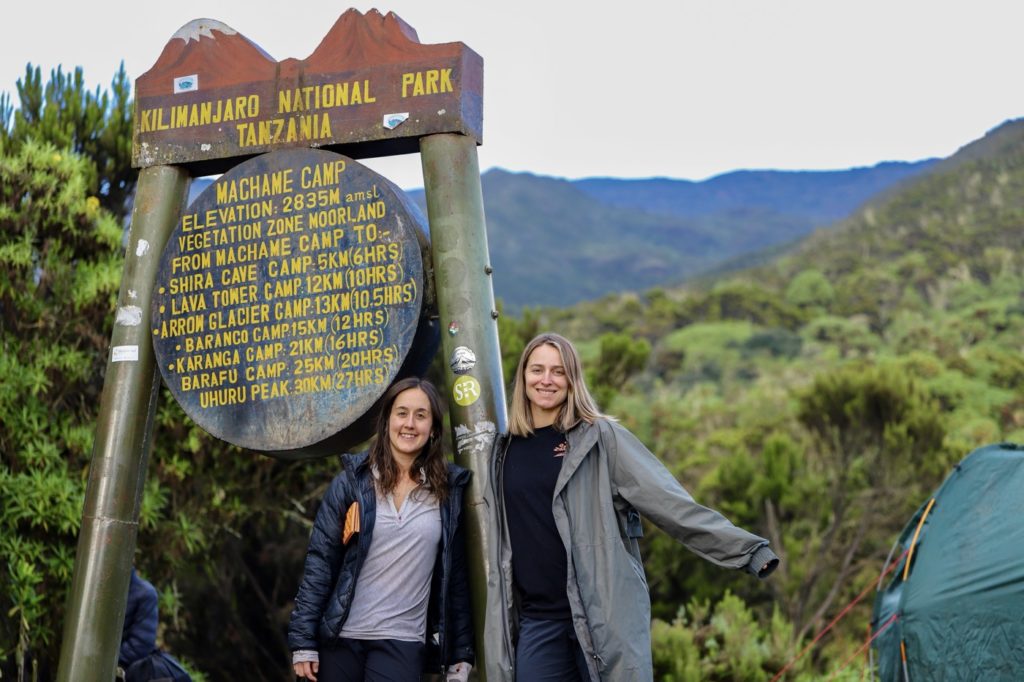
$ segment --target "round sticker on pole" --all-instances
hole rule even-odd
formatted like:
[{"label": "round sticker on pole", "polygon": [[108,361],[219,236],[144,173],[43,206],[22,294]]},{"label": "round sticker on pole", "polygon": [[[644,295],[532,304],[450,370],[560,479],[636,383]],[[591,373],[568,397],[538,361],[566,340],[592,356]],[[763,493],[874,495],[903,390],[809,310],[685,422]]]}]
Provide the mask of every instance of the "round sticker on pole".
[{"label": "round sticker on pole", "polygon": [[476,402],[480,396],[480,383],[472,376],[465,375],[460,377],[453,383],[453,398],[459,406],[466,407]]}]

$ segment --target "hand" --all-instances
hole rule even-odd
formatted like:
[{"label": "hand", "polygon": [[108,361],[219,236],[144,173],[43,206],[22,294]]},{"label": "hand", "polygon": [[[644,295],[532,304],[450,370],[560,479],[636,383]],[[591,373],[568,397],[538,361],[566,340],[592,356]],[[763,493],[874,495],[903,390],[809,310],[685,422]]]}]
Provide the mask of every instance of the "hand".
[{"label": "hand", "polygon": [[302,678],[306,678],[314,682],[317,680],[316,674],[318,671],[319,665],[318,661],[305,661],[293,664],[294,671],[297,677]]},{"label": "hand", "polygon": [[774,571],[778,563],[778,559],[773,558],[765,562],[763,566],[760,569],[757,574],[759,578],[765,578]]},{"label": "hand", "polygon": [[473,666],[467,662],[460,662],[449,667],[446,678],[446,682],[467,682],[469,674]]}]

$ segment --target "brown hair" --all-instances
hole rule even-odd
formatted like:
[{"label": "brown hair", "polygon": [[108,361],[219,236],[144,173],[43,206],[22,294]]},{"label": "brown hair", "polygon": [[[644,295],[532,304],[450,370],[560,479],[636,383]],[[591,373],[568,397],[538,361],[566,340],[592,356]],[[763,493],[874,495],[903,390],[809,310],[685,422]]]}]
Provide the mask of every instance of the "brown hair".
[{"label": "brown hair", "polygon": [[385,393],[376,422],[376,437],[369,451],[369,463],[378,472],[377,487],[381,494],[392,492],[398,483],[400,473],[391,452],[389,433],[390,414],[397,397],[406,390],[418,388],[427,396],[431,411],[432,421],[430,432],[426,445],[417,456],[410,469],[410,475],[415,477],[421,468],[424,472],[427,486],[440,502],[444,502],[447,496],[447,459],[443,451],[442,433],[443,429],[442,403],[439,393],[432,383],[418,377],[409,377],[394,383]]},{"label": "brown hair", "polygon": [[531,340],[523,351],[519,360],[513,381],[513,388],[509,413],[509,430],[512,435],[525,436],[533,433],[534,427],[530,405],[524,386],[526,365],[531,354],[541,345],[550,345],[558,351],[564,368],[567,381],[567,399],[562,405],[553,425],[560,431],[567,432],[581,420],[591,423],[600,418],[613,419],[601,412],[586,386],[580,358],[578,352],[569,340],[559,334],[548,332],[537,335]]}]

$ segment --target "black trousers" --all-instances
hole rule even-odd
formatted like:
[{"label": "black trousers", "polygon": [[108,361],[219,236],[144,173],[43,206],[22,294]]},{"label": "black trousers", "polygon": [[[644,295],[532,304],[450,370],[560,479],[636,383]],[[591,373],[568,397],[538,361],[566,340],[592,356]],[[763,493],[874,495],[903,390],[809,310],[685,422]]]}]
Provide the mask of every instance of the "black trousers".
[{"label": "black trousers", "polygon": [[422,672],[425,647],[424,643],[393,640],[359,640],[342,638],[331,646],[320,647],[318,682],[419,682]]},{"label": "black trousers", "polygon": [[580,646],[571,620],[544,620],[521,617],[519,636],[516,652],[516,682],[589,682],[590,678],[585,655]]}]

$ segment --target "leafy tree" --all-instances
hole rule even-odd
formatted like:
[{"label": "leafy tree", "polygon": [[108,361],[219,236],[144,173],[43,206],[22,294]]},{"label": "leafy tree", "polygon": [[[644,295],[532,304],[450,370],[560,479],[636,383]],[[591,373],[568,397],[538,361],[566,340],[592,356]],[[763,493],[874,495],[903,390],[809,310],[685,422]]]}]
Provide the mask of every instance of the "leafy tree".
[{"label": "leafy tree", "polygon": [[118,216],[126,215],[128,208],[127,201],[135,186],[137,171],[131,168],[132,107],[129,82],[123,64],[113,79],[109,93],[97,87],[94,92],[86,91],[82,68],[76,68],[73,74],[65,74],[60,67],[51,72],[50,79],[44,86],[39,68],[28,64],[23,80],[18,81],[17,88],[20,105],[16,110],[6,98],[0,100],[0,151],[15,152],[28,141],[49,142],[60,150],[68,150],[84,156],[89,162],[85,176],[86,188],[104,207]]},{"label": "leafy tree", "polygon": [[506,384],[510,388],[518,361],[523,350],[532,338],[543,331],[539,312],[531,309],[524,310],[519,320],[503,313],[502,305],[499,303],[498,329],[504,379]]},{"label": "leafy tree", "polygon": [[694,321],[714,321],[729,320],[748,321],[755,324],[793,329],[799,326],[805,315],[799,310],[773,293],[756,284],[737,281],[728,281],[718,285],[706,296],[687,299],[690,319]]},{"label": "leafy tree", "polygon": [[759,353],[766,353],[772,357],[794,358],[798,355],[803,345],[803,341],[799,334],[783,329],[772,328],[757,332],[742,343],[743,358],[750,358]]},{"label": "leafy tree", "polygon": [[644,339],[635,340],[627,334],[606,334],[600,337],[600,352],[597,362],[592,365],[588,382],[599,404],[608,406],[615,394],[619,392],[627,380],[644,366],[650,354],[651,349],[648,341]]},{"label": "leafy tree", "polygon": [[[115,213],[103,207],[103,198],[120,210],[116,194],[130,187],[102,169],[122,167],[115,153],[99,166],[70,147],[104,158],[105,135],[113,135],[121,146],[128,145],[125,110],[104,108],[104,98],[82,93],[80,82],[59,76],[43,90],[32,70],[20,89],[26,105],[16,113],[6,104],[0,142],[0,424],[0,549],[6,565],[0,589],[0,677],[30,672],[49,680],[56,667],[58,638],[69,586],[118,287],[123,267],[122,227]],[[156,417],[156,435],[141,511],[137,566],[161,591],[161,638],[175,653],[220,679],[235,677],[241,658],[254,679],[279,679],[289,669],[284,633],[318,499],[337,467],[337,461],[283,462],[240,450],[210,436],[188,419],[165,390]],[[94,117],[104,110],[109,120],[99,121]]]},{"label": "leafy tree", "polygon": [[[730,681],[737,680],[766,682],[789,661],[793,628],[776,608],[767,622],[762,622],[742,599],[727,591],[713,606],[710,600],[691,599],[670,623],[656,618],[652,623],[652,642],[655,679],[667,682]],[[789,669],[789,680],[808,680],[809,660],[798,660]]]},{"label": "leafy tree", "polygon": [[786,302],[799,308],[809,309],[825,309],[833,302],[835,295],[835,291],[825,275],[819,270],[811,268],[803,271],[793,278],[786,290],[785,295]]},{"label": "leafy tree", "polygon": [[658,363],[666,363],[671,358],[678,358],[679,364],[675,367],[662,364],[665,379],[674,379],[686,387],[705,382],[719,382],[723,377],[723,367],[733,367],[742,354],[742,348],[752,335],[754,326],[746,322],[728,320],[724,321],[693,324],[677,330],[661,339],[657,356]]},{"label": "leafy tree", "polygon": [[673,298],[663,289],[657,288],[645,292],[646,304],[642,309],[643,318],[638,330],[642,335],[648,338],[656,338],[669,333],[683,322],[683,309],[680,301]]},{"label": "leafy tree", "polygon": [[[789,615],[802,634],[819,625],[862,560],[869,530],[883,527],[895,534],[919,498],[940,481],[951,459],[944,449],[945,426],[937,407],[926,392],[897,367],[852,365],[817,377],[811,387],[801,394],[797,416],[812,438],[807,468],[822,479],[824,497],[817,527],[808,527],[809,535],[802,538],[804,551],[789,563],[791,579],[799,572],[799,585],[789,605]],[[764,505],[777,517],[776,501],[768,497]]]},{"label": "leafy tree", "polygon": [[803,334],[812,341],[826,344],[836,350],[840,358],[869,357],[879,348],[879,340],[869,327],[868,320],[862,316],[853,316],[846,318],[824,315],[811,320],[803,329]]},{"label": "leafy tree", "polygon": [[61,151],[49,143],[26,140],[14,154],[0,154],[0,377],[0,499],[0,553],[8,564],[0,588],[0,659],[13,654],[18,669],[46,669],[54,662],[82,507],[85,479],[83,472],[91,452],[100,377],[105,364],[107,336],[120,276],[121,226],[89,191],[90,165],[84,158]]}]

